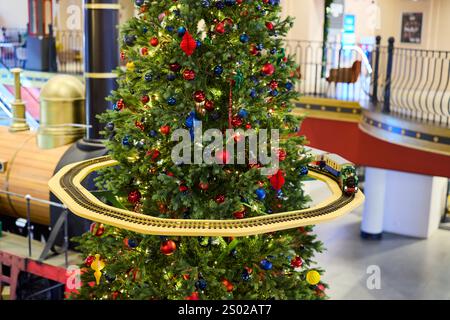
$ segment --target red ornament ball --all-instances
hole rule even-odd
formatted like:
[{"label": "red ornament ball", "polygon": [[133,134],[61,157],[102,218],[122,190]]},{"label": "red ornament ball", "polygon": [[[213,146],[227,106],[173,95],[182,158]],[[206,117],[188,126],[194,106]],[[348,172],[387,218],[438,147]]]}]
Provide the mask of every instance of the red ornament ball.
[{"label": "red ornament ball", "polygon": [[228,280],[227,279],[223,279],[222,282],[222,283],[225,287],[228,292],[232,292],[234,288],[233,284]]},{"label": "red ornament ball", "polygon": [[123,110],[121,109],[125,108],[125,104],[123,100],[124,99],[119,99],[116,104],[116,105],[119,110]]},{"label": "red ornament ball", "polygon": [[256,56],[258,53],[258,51],[255,44],[252,44],[250,47],[250,54]]},{"label": "red ornament ball", "polygon": [[207,111],[213,111],[215,107],[214,102],[210,100],[206,100],[204,107]]},{"label": "red ornament ball", "polygon": [[262,72],[266,75],[270,76],[271,75],[275,72],[275,68],[273,64],[269,63],[266,63],[262,68]]},{"label": "red ornament ball", "polygon": [[96,236],[100,236],[104,234],[105,229],[103,224],[94,222],[90,225],[90,233]]},{"label": "red ornament ball", "polygon": [[135,204],[139,202],[141,198],[141,194],[139,190],[133,190],[135,191],[131,191],[128,195],[128,201],[131,203]]},{"label": "red ornament ball", "polygon": [[193,97],[196,102],[200,103],[205,101],[206,97],[205,93],[203,91],[199,90],[195,92],[194,91]]},{"label": "red ornament ball", "polygon": [[194,301],[199,300],[199,296],[198,292],[193,292],[191,295],[186,297],[185,300],[190,300]]},{"label": "red ornament ball", "polygon": [[199,184],[199,188],[204,191],[208,190],[209,186],[210,185],[206,182],[200,182]]},{"label": "red ornament ball", "polygon": [[149,96],[148,95],[144,95],[143,97],[142,95],[141,101],[143,104],[147,104],[150,100]]},{"label": "red ornament ball", "polygon": [[166,125],[162,126],[161,125],[160,130],[161,134],[166,135],[168,135],[170,132],[170,126]]},{"label": "red ornament ball", "polygon": [[233,213],[233,216],[237,219],[241,219],[245,218],[246,212],[244,208],[243,210],[236,212]]},{"label": "red ornament ball", "polygon": [[150,45],[154,47],[158,46],[159,43],[159,39],[156,37],[152,37],[150,41]]},{"label": "red ornament ball", "polygon": [[178,63],[171,63],[173,64],[169,64],[169,69],[173,72],[177,72],[181,70],[181,65]]},{"label": "red ornament ball", "polygon": [[271,31],[274,29],[274,24],[271,22],[266,22],[266,24],[265,24],[267,29]]},{"label": "red ornament ball", "polygon": [[223,22],[221,22],[217,24],[215,28],[215,31],[220,34],[224,34],[225,32],[225,23]]},{"label": "red ornament ball", "polygon": [[173,254],[175,252],[176,248],[176,244],[175,242],[171,240],[166,240],[168,241],[165,241],[161,244],[160,249],[161,253],[168,256]]},{"label": "red ornament ball", "polygon": [[84,262],[86,266],[90,267],[94,261],[95,259],[95,257],[91,255],[87,257],[86,258]]},{"label": "red ornament ball", "polygon": [[194,80],[196,75],[194,70],[186,69],[183,73],[183,78],[188,81],[190,81]]},{"label": "red ornament ball", "polygon": [[184,185],[180,185],[179,187],[179,191],[182,193],[186,192],[188,191],[188,187]]},{"label": "red ornament ball", "polygon": [[146,47],[144,47],[140,49],[140,52],[142,56],[144,56],[148,55],[148,48]]},{"label": "red ornament ball", "polygon": [[221,194],[218,195],[214,198],[216,199],[214,199],[217,204],[221,204],[221,203],[225,202],[225,196]]},{"label": "red ornament ball", "polygon": [[252,127],[250,123],[247,123],[245,126],[246,129],[248,130],[252,128]]},{"label": "red ornament ball", "polygon": [[278,157],[280,161],[284,161],[285,160],[287,156],[287,152],[283,149],[280,148],[277,153],[278,155]]},{"label": "red ornament ball", "polygon": [[291,260],[291,267],[295,268],[299,268],[301,267],[303,263],[302,259],[298,256],[296,257],[295,258]]},{"label": "red ornament ball", "polygon": [[126,56],[125,52],[121,51],[120,56],[121,60],[125,60]]},{"label": "red ornament ball", "polygon": [[242,125],[243,121],[239,116],[233,116],[232,120],[231,122],[234,127],[238,127]]}]

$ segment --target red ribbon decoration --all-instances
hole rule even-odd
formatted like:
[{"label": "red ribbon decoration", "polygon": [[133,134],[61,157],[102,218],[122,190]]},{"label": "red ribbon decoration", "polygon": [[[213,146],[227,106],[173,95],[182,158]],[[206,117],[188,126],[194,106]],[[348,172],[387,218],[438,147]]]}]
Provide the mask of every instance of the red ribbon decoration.
[{"label": "red ribbon decoration", "polygon": [[184,35],[180,44],[180,46],[183,51],[187,56],[191,56],[195,51],[197,44],[195,40],[190,34],[187,30]]},{"label": "red ribbon decoration", "polygon": [[270,183],[271,185],[276,191],[281,190],[281,189],[285,183],[284,173],[280,168],[274,175],[269,178]]}]

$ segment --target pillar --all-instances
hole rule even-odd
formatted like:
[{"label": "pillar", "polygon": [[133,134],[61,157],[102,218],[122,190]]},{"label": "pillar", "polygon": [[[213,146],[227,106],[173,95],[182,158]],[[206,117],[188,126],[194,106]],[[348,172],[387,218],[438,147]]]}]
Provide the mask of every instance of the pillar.
[{"label": "pillar", "polygon": [[97,120],[96,116],[104,112],[108,109],[112,108],[112,104],[105,99],[116,86],[116,76],[113,72],[119,64],[118,23],[120,6],[117,0],[85,0],[84,7],[85,16],[84,23],[84,44],[85,50],[84,54],[86,93],[86,122],[88,126],[86,139],[91,142],[97,142],[102,138],[99,131],[103,130],[103,125]]},{"label": "pillar", "polygon": [[438,229],[441,217],[445,213],[448,182],[448,178],[440,177],[435,177],[389,170],[371,168],[367,168],[364,188],[366,199],[361,227],[361,236],[367,238],[380,238],[383,231],[418,238],[428,238]]}]

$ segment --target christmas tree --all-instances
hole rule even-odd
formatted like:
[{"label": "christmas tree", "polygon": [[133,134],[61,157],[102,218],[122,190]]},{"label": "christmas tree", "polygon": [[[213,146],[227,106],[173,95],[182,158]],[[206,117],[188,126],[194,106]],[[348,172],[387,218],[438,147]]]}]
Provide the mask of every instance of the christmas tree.
[{"label": "christmas tree", "polygon": [[[309,199],[302,189],[308,161],[303,145],[305,139],[297,134],[301,119],[290,114],[295,99],[296,66],[292,57],[286,55],[283,46],[283,38],[294,22],[291,18],[281,19],[280,0],[135,0],[139,14],[121,28],[122,45],[121,58],[127,66],[118,70],[118,88],[109,98],[114,104],[114,108],[102,115],[109,153],[120,165],[102,170],[98,182],[99,188],[110,191],[114,198],[113,204],[141,213],[171,219],[241,219],[306,208]],[[144,235],[121,229],[94,223],[90,231],[76,240],[86,259],[83,265],[82,286],[75,298],[82,299],[323,299],[326,285],[319,281],[322,270],[314,266],[314,253],[322,251],[322,245],[312,233],[312,226],[245,237],[184,237]],[[271,136],[261,154],[276,160],[278,167],[256,158],[245,133],[258,134],[265,130],[277,130],[281,137],[280,142]],[[203,133],[214,129],[221,135],[220,147],[211,151],[213,163],[195,161],[200,143],[200,160],[204,154]],[[180,142],[172,136],[177,132],[188,132],[182,160],[174,160],[174,151]],[[244,163],[236,161],[239,154],[231,151],[227,145],[242,142],[245,148]]]}]

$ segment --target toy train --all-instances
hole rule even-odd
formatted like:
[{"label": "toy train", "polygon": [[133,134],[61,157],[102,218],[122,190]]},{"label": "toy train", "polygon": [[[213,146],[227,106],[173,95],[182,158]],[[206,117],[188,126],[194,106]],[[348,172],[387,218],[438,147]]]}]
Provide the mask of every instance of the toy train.
[{"label": "toy train", "polygon": [[312,149],[312,154],[313,160],[310,162],[309,167],[314,168],[318,170],[326,172],[333,176],[338,181],[341,188],[343,192],[347,195],[351,195],[357,193],[359,189],[358,184],[359,181],[356,172],[354,164],[349,162],[345,159],[336,154],[328,153],[324,151],[316,149]]}]

